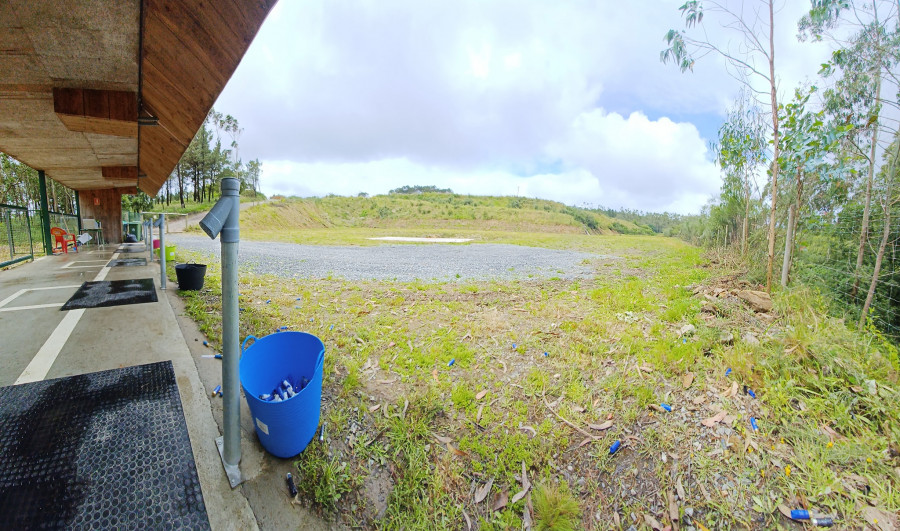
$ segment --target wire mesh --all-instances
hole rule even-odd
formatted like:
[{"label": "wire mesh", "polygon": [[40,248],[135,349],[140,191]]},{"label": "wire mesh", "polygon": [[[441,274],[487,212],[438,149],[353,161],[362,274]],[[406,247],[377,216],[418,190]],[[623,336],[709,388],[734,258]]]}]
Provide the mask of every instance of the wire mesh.
[{"label": "wire mesh", "polygon": [[[70,234],[78,234],[78,216],[51,211],[48,214],[50,223],[47,232],[51,228],[57,227],[63,229]],[[43,241],[44,232],[42,229],[42,222],[39,211],[33,210],[31,211],[32,228],[31,235],[34,243],[33,244],[36,249],[40,250],[44,250]],[[51,249],[56,245],[51,235]]]},{"label": "wire mesh", "polygon": [[33,258],[33,247],[28,212],[26,208],[0,204],[0,267]]}]

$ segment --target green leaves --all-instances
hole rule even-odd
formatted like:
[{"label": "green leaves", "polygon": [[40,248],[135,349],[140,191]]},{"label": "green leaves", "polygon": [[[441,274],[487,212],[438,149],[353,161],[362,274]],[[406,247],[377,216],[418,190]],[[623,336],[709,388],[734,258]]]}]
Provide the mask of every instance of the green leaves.
[{"label": "green leaves", "polygon": [[665,34],[664,39],[670,47],[660,52],[660,61],[665,64],[672,62],[678,65],[682,72],[692,69],[695,61],[688,52],[683,32],[671,29]]}]

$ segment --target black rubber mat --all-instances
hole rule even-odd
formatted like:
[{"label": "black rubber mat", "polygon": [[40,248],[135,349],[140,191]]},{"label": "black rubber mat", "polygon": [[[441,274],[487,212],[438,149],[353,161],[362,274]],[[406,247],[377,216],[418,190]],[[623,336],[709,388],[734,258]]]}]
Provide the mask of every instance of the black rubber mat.
[{"label": "black rubber mat", "polygon": [[99,281],[85,282],[65,304],[60,310],[64,311],[82,308],[93,308],[141,303],[158,302],[153,278],[140,279],[109,281]]},{"label": "black rubber mat", "polygon": [[172,364],[169,361],[0,388],[0,523],[4,529],[210,529],[209,522],[196,470]]},{"label": "black rubber mat", "polygon": [[144,266],[148,264],[145,258],[126,258],[122,259],[111,260],[107,265],[107,267],[128,266]]}]

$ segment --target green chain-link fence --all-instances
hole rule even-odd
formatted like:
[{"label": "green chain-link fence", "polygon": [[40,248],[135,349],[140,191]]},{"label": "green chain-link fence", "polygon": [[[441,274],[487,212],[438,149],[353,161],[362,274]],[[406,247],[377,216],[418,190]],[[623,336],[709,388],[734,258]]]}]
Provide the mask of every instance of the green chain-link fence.
[{"label": "green chain-link fence", "polygon": [[0,268],[26,260],[33,259],[33,243],[31,233],[31,221],[27,208],[0,204]]}]

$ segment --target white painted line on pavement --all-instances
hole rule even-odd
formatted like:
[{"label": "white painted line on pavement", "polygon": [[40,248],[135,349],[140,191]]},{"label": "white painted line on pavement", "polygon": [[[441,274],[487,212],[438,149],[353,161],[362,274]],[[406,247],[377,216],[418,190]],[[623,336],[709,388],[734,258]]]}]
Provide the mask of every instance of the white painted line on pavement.
[{"label": "white painted line on pavement", "polygon": [[0,312],[8,312],[15,311],[36,309],[47,308],[56,308],[60,307],[64,305],[64,303],[47,303],[49,304],[44,304],[25,306],[18,306],[6,308],[0,308]]},{"label": "white painted line on pavement", "polygon": [[43,380],[46,376],[61,350],[67,341],[84,312],[84,309],[77,309],[67,313],[60,323],[43,345],[39,351],[16,381],[15,385]]},{"label": "white painted line on pavement", "polygon": [[9,297],[0,302],[0,308],[2,308],[10,302],[19,296],[29,291],[47,290],[54,289],[76,288],[80,288],[81,285],[68,285],[64,286],[59,286],[41,287],[21,289]]},{"label": "white painted line on pavement", "polygon": [[[84,313],[85,309],[69,310],[59,324],[14,384],[19,384],[37,381],[44,379]],[[100,281],[104,280],[110,269],[109,267],[104,267],[93,280]],[[118,252],[112,256],[113,260],[118,257]]]}]

